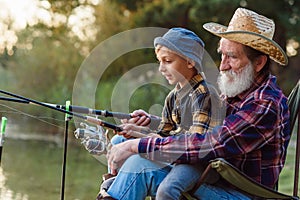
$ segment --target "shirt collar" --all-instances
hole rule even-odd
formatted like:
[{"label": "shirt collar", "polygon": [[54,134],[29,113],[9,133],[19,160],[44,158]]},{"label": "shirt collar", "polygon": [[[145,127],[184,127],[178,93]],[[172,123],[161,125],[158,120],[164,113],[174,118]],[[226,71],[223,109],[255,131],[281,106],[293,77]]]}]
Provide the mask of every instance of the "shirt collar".
[{"label": "shirt collar", "polygon": [[197,74],[190,79],[188,84],[186,84],[182,89],[178,83],[177,84],[175,88],[175,92],[179,97],[183,97],[184,96],[188,93],[194,88],[198,86],[198,84],[204,80],[202,76],[199,74]]}]

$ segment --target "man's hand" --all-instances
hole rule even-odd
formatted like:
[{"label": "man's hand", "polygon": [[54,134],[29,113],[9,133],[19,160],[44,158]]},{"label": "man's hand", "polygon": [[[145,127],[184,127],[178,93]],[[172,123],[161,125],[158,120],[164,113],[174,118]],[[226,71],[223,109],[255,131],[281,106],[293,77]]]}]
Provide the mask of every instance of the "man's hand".
[{"label": "man's hand", "polygon": [[111,170],[111,173],[115,175],[117,174],[117,170],[120,168],[127,158],[134,154],[137,154],[138,152],[138,145],[140,140],[138,139],[132,139],[116,145],[112,146],[111,150],[107,153],[107,156],[108,164]]}]

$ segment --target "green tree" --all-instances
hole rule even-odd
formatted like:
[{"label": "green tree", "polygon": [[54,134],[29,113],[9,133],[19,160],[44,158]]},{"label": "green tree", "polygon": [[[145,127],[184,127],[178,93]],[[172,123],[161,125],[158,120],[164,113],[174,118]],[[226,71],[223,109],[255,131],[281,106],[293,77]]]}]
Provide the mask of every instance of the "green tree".
[{"label": "green tree", "polygon": [[[177,26],[189,28],[199,34],[206,43],[206,49],[218,65],[219,59],[216,50],[219,38],[212,35],[203,29],[202,25],[207,22],[214,22],[227,25],[232,16],[234,11],[239,7],[245,7],[267,16],[276,22],[276,31],[274,36],[274,40],[279,43],[282,47],[286,47],[287,43],[292,39],[299,45],[300,41],[300,0],[280,0],[276,1],[270,0],[261,1],[253,0],[213,0],[209,1],[203,0],[183,0],[175,1],[169,0],[155,1],[131,1],[113,0],[117,3],[124,9],[131,13],[132,27],[151,26],[156,26],[168,28]],[[299,53],[295,56],[290,56],[290,64],[286,67],[278,67],[274,62],[272,69],[274,74],[278,75],[278,79],[285,91],[288,94],[299,78],[299,73],[295,73],[295,71],[299,71],[298,68],[300,57]]]},{"label": "green tree", "polygon": [[[11,90],[17,93],[40,101],[60,104],[64,104],[66,100],[70,100],[72,93],[73,83],[78,69],[86,54],[89,50],[90,40],[83,40],[71,29],[74,28],[68,24],[69,20],[76,11],[76,8],[89,5],[84,2],[80,4],[81,1],[48,1],[52,4],[47,10],[52,19],[50,23],[41,21],[33,26],[29,26],[22,31],[17,33],[18,37],[18,43],[16,44],[14,54],[8,58],[7,54],[2,55],[1,60],[2,65],[7,66],[7,73],[11,77],[8,81],[2,88]],[[38,107],[26,106],[21,109],[38,116],[48,116],[54,120],[63,118],[63,114],[47,109],[42,109]]]},{"label": "green tree", "polygon": [[[116,34],[133,28],[154,26],[166,28],[177,27],[185,27],[194,31],[205,41],[207,50],[218,65],[219,59],[216,50],[219,38],[214,36],[203,29],[202,25],[207,22],[214,22],[227,25],[237,7],[246,7],[265,15],[275,20],[276,24],[276,33],[274,38],[283,48],[293,41],[295,51],[299,51],[300,34],[300,0],[280,0],[276,1],[270,0],[261,1],[251,0],[180,0],[176,1],[170,0],[155,0],[151,1],[145,0],[104,0],[96,5],[88,0],[75,0],[67,1],[49,0],[50,7],[43,8],[51,15],[52,23],[46,23],[41,21],[33,26],[29,26],[18,34],[19,41],[14,48],[15,55],[5,51],[0,57],[0,64],[7,69],[2,74],[9,83],[4,85],[4,80],[2,88],[12,89],[24,95],[37,98],[42,101],[55,102],[61,102],[71,97],[73,84],[77,71],[85,57],[101,42]],[[113,61],[101,79],[105,84],[105,89],[99,88],[97,96],[102,99],[95,102],[103,102],[102,94],[111,95],[111,89],[119,77],[134,67],[142,64],[155,62],[155,56],[152,48],[127,53]],[[278,77],[279,84],[283,87],[286,94],[288,94],[299,78],[298,67],[300,60],[300,54],[290,55],[288,67],[279,67],[274,63],[272,70]],[[84,12],[90,14],[78,23],[71,24],[72,19],[76,14]],[[138,91],[139,96],[153,96],[156,91],[146,88],[146,95]],[[130,105],[133,109],[146,102],[141,99],[136,101],[141,103]],[[107,54],[113,53],[114,48],[107,49]],[[88,72],[91,79],[97,73]],[[104,106],[108,109],[108,103]],[[73,28],[78,25],[77,29]]]}]

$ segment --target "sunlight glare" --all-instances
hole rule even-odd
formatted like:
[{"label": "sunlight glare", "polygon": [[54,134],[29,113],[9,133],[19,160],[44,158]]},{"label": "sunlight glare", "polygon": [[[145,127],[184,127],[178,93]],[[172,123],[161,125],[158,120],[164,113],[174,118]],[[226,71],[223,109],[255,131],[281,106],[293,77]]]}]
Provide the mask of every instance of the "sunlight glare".
[{"label": "sunlight glare", "polygon": [[36,23],[35,16],[35,14],[38,9],[37,5],[39,1],[37,0],[13,0],[15,1],[7,0],[0,0],[0,7],[3,19],[7,18],[11,18],[14,22],[10,25],[12,26],[11,28],[15,30],[17,30],[24,29],[27,25],[27,23],[33,24]]},{"label": "sunlight glare", "polygon": [[68,26],[70,26],[73,33],[75,35],[83,41],[86,40],[93,40],[96,36],[97,30],[94,26],[94,23],[96,19],[94,15],[94,9],[90,6],[80,6],[74,9],[74,14],[71,15],[68,20]]},{"label": "sunlight glare", "polygon": [[0,53],[2,54],[6,48],[9,55],[13,53],[13,47],[16,43],[18,39],[16,33],[16,32],[21,30],[27,27],[27,25],[33,25],[39,22],[34,14],[38,12],[38,0],[13,0],[15,1],[7,0],[0,0],[0,38],[1,38],[0,43]]},{"label": "sunlight glare", "polygon": [[[82,41],[87,40],[93,40],[96,36],[97,31],[97,27],[93,25],[95,21],[94,10],[92,6],[80,6],[74,9],[73,14],[68,17],[62,14],[55,12],[50,11],[51,5],[49,1],[45,0],[0,0],[0,54],[4,53],[5,49],[7,50],[8,54],[13,55],[13,48],[16,44],[18,40],[17,33],[19,31],[25,29],[29,26],[33,26],[39,23],[42,23],[49,27],[58,27],[67,23],[72,31],[70,34],[77,37]],[[82,0],[94,5],[98,4],[102,0]]]},{"label": "sunlight glare", "polygon": [[295,41],[297,40],[291,39],[289,41],[288,39],[287,48],[287,55],[291,57],[294,56],[296,56],[298,52],[297,49],[299,49],[299,42]]}]

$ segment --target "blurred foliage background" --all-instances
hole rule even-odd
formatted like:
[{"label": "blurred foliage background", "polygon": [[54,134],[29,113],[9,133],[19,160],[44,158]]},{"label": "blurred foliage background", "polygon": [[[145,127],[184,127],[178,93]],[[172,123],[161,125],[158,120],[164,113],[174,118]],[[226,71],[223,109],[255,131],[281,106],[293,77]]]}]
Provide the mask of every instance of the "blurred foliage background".
[{"label": "blurred foliage background", "polygon": [[[163,28],[182,27],[188,28],[198,34],[206,42],[206,49],[218,67],[220,59],[216,52],[219,39],[203,29],[202,25],[207,22],[214,22],[227,25],[236,9],[241,7],[249,8],[274,20],[276,24],[274,39],[287,52],[289,59],[289,66],[282,67],[272,62],[272,73],[278,77],[278,83],[287,96],[300,78],[300,56],[299,52],[300,34],[300,0],[195,0],[45,0],[19,0],[0,0],[0,89],[45,102],[63,104],[72,98],[74,82],[81,65],[99,43],[121,32],[141,27],[159,27]],[[7,145],[6,152],[10,149],[14,152],[4,156],[8,168],[13,170],[8,180],[8,185],[25,194],[32,192],[36,200],[40,198],[40,194],[51,199],[54,195],[58,196],[59,192],[58,183],[58,167],[59,158],[53,156],[59,155],[57,147],[39,146],[35,143],[28,144],[31,148],[26,148],[18,141]],[[62,133],[64,117],[61,113],[48,109],[42,109],[38,106],[24,105],[12,102],[0,101],[0,115],[8,116],[11,129],[13,123],[19,125],[20,129],[15,135],[23,134],[25,128],[24,124],[33,123],[40,135]],[[117,81],[127,72],[139,65],[157,62],[152,48],[125,53],[112,62],[103,75],[97,88],[95,99],[95,108],[111,110],[111,100],[112,92]],[[84,194],[94,197],[98,190],[98,170],[106,171],[106,166],[95,167],[95,163],[84,159],[80,153],[82,149],[73,148],[77,151],[70,151],[72,160],[68,165],[70,169],[70,183],[67,188],[67,196],[79,199],[91,199]],[[145,85],[134,92],[129,104],[130,110],[142,108],[146,110],[155,103],[163,104],[164,99],[169,90],[155,85]],[[291,193],[295,140],[294,138],[288,152],[287,164],[283,171],[279,189]],[[21,2],[27,2],[29,7],[17,9]],[[4,2],[10,2],[12,9],[6,8]],[[23,154],[17,152],[28,152],[23,160],[19,159]],[[23,19],[21,24],[16,21],[16,15]],[[47,183],[43,191],[39,181]],[[114,49],[107,49],[107,53],[114,53]],[[32,184],[36,185],[37,191],[32,189]],[[55,169],[49,170],[51,163]],[[45,161],[37,158],[47,158]],[[23,173],[25,178],[19,178]],[[90,96],[83,96],[88,100]]]},{"label": "blurred foliage background", "polygon": [[[278,76],[278,83],[287,95],[299,79],[300,75],[299,67],[300,63],[299,47],[300,37],[300,0],[267,0],[261,1],[251,0],[159,0],[49,0],[36,1],[32,0],[43,15],[37,15],[35,20],[27,21],[26,25],[19,29],[14,26],[14,19],[9,15],[0,19],[2,30],[0,53],[0,88],[41,101],[62,104],[72,96],[72,88],[77,71],[84,60],[94,48],[102,41],[120,32],[140,27],[161,27],[165,28],[178,27],[185,27],[195,32],[205,41],[207,50],[215,61],[217,67],[220,60],[216,52],[217,45],[219,38],[214,36],[203,29],[202,25],[207,22],[215,22],[227,25],[237,7],[246,7],[273,19],[276,24],[276,30],[274,38],[287,52],[289,57],[289,64],[285,68],[273,63],[272,72]],[[123,56],[114,61],[101,79],[103,87],[97,90],[97,103],[96,108],[110,110],[109,98],[114,84],[118,78],[135,66],[145,63],[156,62],[154,51],[135,51]],[[163,94],[157,95],[157,89],[143,88],[134,96],[129,109],[145,108],[147,101],[163,102],[167,90],[160,92]],[[48,114],[54,118],[58,118],[59,113],[49,110],[23,106],[21,110],[28,109],[35,115],[43,115]],[[107,49],[108,53],[114,49]]]}]

